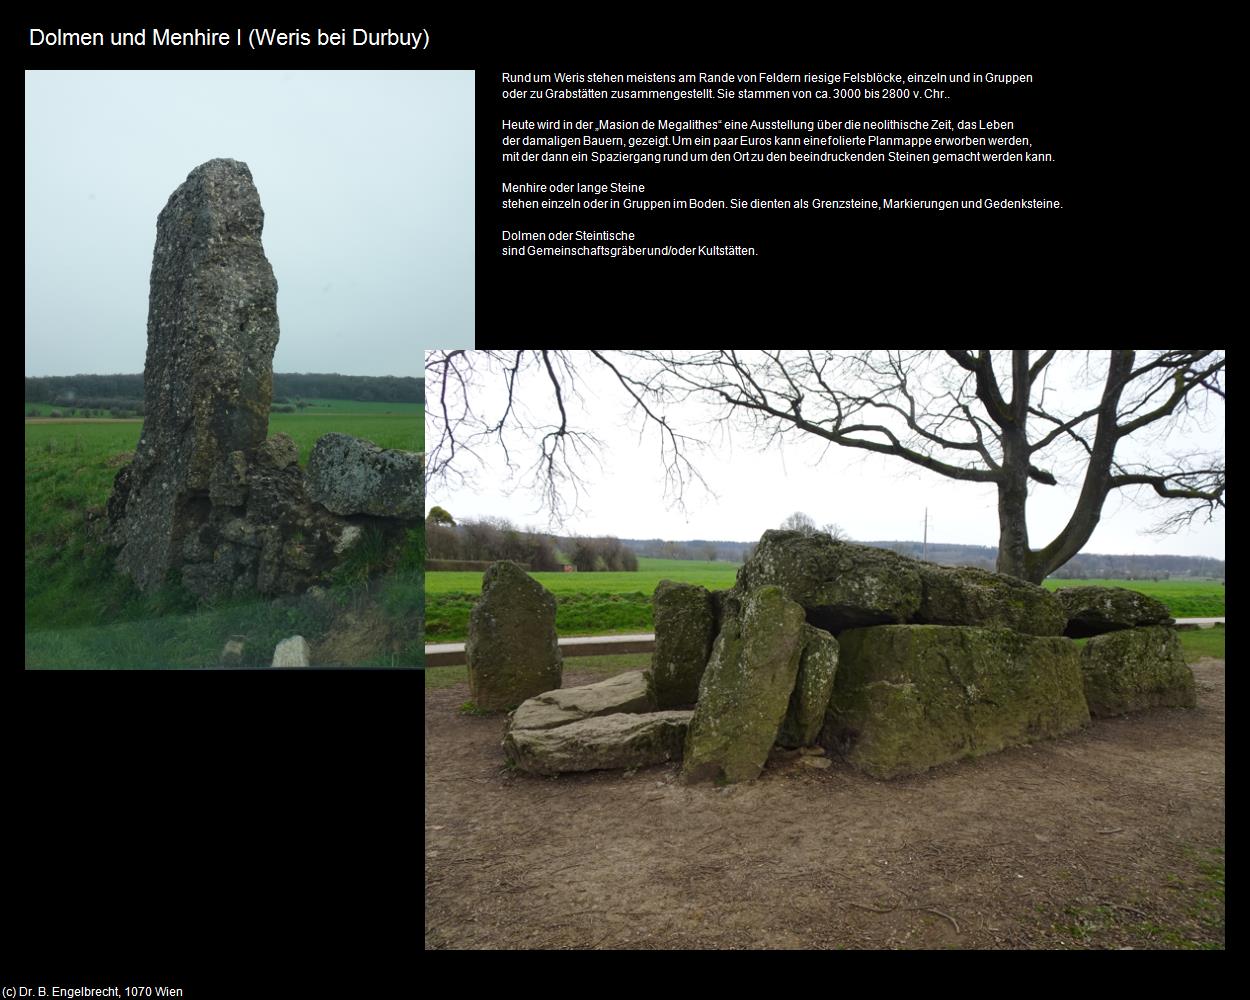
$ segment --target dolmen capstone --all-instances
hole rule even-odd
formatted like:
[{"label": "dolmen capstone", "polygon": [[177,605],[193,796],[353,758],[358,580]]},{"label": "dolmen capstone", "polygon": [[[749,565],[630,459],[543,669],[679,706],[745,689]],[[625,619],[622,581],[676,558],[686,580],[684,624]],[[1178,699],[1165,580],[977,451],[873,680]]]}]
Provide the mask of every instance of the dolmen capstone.
[{"label": "dolmen capstone", "polygon": [[1074,638],[1085,638],[1133,628],[1176,624],[1167,607],[1155,598],[1125,588],[1086,586],[1060,588],[1054,595],[1068,618],[1064,634]]},{"label": "dolmen capstone", "polygon": [[[413,468],[415,456],[395,452],[393,461],[362,441],[352,460],[338,441],[333,454],[343,457],[337,478],[383,490],[371,504],[354,497],[351,511],[333,510],[310,491],[299,465],[299,449],[286,434],[267,437],[272,391],[272,361],[279,336],[276,279],[261,242],[264,214],[248,165],[232,159],[214,159],[194,169],[159,214],[151,275],[144,382],[144,426],[133,460],[117,473],[107,509],[109,542],[118,550],[116,565],[146,592],[173,581],[200,597],[256,592],[266,595],[300,592],[329,578],[366,531],[378,532],[385,543],[398,542],[418,519],[393,477],[373,476],[373,470],[392,465]],[[397,481],[415,495],[419,473]]]},{"label": "dolmen capstone", "polygon": [[466,652],[470,696],[476,707],[486,711],[510,710],[532,697],[559,687],[562,679],[562,659],[555,627],[556,602],[554,596],[512,561],[500,561],[492,564],[484,573],[480,597],[470,614]]}]

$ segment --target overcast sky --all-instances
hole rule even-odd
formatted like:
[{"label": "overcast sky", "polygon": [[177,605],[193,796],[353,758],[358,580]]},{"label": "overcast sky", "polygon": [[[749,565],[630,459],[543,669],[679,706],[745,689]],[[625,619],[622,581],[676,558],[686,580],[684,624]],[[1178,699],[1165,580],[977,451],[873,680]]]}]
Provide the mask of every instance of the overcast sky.
[{"label": "overcast sky", "polygon": [[265,212],[263,242],[277,279],[281,335],[273,364],[278,372],[314,371],[361,375],[421,375],[425,348],[472,344],[474,324],[474,75],[469,71],[47,72],[26,72],[25,117],[26,374],[133,373],[143,370],[150,271],[157,215],[191,170],[211,158],[234,158],[248,163]]},{"label": "overcast sky", "polygon": [[[992,486],[952,481],[899,460],[835,446],[826,449],[820,441],[801,433],[761,450],[746,432],[727,437],[703,423],[711,414],[690,402],[667,412],[674,425],[707,441],[707,451],[692,456],[716,496],[695,487],[687,493],[687,511],[667,507],[654,427],[642,435],[618,386],[591,364],[582,364],[584,405],[567,398],[571,426],[593,429],[604,444],[602,470],[592,463],[585,467],[583,513],[552,529],[564,534],[606,534],[635,538],[753,540],[797,510],[808,514],[819,525],[833,521],[858,540],[921,540],[927,507],[930,542],[998,545],[996,493]],[[1144,533],[1163,516],[1133,502],[1133,493],[1114,490],[1104,507],[1101,522],[1084,552],[1114,554],[1175,554],[1225,558],[1225,525],[1222,513],[1214,523],[1163,536]],[[441,505],[458,519],[502,515],[518,525],[548,530],[548,517],[525,475],[509,478],[499,451],[486,447],[472,484],[453,488],[431,484],[426,506]],[[1072,514],[1083,466],[1054,465],[1060,486],[1031,485],[1028,516],[1031,547],[1038,548],[1050,541]],[[1224,415],[1222,404],[1173,439],[1134,442],[1156,456],[1224,449]],[[533,382],[523,400],[531,416],[552,415],[539,382]],[[475,395],[484,412],[497,416],[503,395],[495,390]],[[512,440],[514,463],[525,470],[536,454]],[[1064,368],[1056,367],[1050,386],[1075,394],[1075,377],[1067,384]],[[1132,460],[1134,448],[1122,446],[1116,458]],[[435,441],[427,412],[427,449]]]}]

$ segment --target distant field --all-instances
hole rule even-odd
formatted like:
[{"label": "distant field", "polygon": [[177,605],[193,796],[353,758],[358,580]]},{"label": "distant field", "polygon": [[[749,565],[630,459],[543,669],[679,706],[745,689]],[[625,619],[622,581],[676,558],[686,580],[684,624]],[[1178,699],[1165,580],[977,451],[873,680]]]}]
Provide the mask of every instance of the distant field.
[{"label": "distant field", "polygon": [[[732,587],[739,564],[653,559],[641,559],[638,573],[536,573],[531,575],[557,596],[557,630],[564,636],[645,632],[654,629],[650,598],[662,578],[699,584],[713,590]],[[481,589],[481,572],[432,572],[426,574],[426,634],[429,642],[454,642],[466,639],[469,613]],[[1218,582],[1193,580],[1159,581],[1071,580],[1045,583],[1052,590],[1060,586],[1119,586],[1149,594],[1166,604],[1174,617],[1216,617],[1224,615],[1224,589]]]},{"label": "distant field", "polygon": [[[714,590],[733,586],[740,564],[730,563],[639,558],[639,572],[567,573],[536,573],[530,574],[546,588],[556,594],[605,594],[638,592],[650,597],[661,580],[670,579],[678,582],[699,584]],[[427,572],[427,594],[462,593],[480,593],[482,572]]]},{"label": "distant field", "polygon": [[[713,590],[733,587],[739,565],[730,563],[639,558],[639,572],[571,573],[538,573],[530,574],[557,597],[557,631],[564,636],[644,632],[653,630],[651,596],[662,579],[699,584]],[[426,574],[426,636],[429,643],[462,641],[467,637],[468,615],[481,590],[481,572],[432,572]]]},{"label": "distant field", "polygon": [[1134,581],[1107,579],[1089,579],[1085,580],[1047,580],[1043,584],[1049,590],[1078,586],[1119,587],[1139,592],[1155,598],[1167,606],[1173,617],[1221,617],[1225,615],[1225,588],[1220,582],[1209,580],[1186,580]]},{"label": "distant field", "polygon": [[[118,469],[136,447],[143,425],[138,421],[100,420],[86,422],[70,418],[42,423],[25,422],[25,594],[26,666],[55,667],[126,663],[130,665],[202,666],[213,663],[226,634],[245,633],[257,640],[253,649],[270,648],[277,639],[305,629],[310,638],[325,628],[332,608],[276,602],[228,602],[214,608],[198,608],[183,595],[140,595],[128,579],[115,572],[110,555],[87,536],[85,513],[102,512]],[[323,400],[299,414],[271,414],[270,433],[287,432],[299,444],[303,463],[318,436],[334,430],[359,436],[385,447],[419,450],[423,440],[423,409],[417,404],[386,404]],[[359,582],[345,586],[340,597],[415,620],[423,593],[419,578],[410,582],[402,574],[385,582],[365,603]],[[424,543],[414,538],[404,557],[406,565],[418,565]],[[415,644],[404,654],[411,662],[417,655]],[[389,665],[390,659],[383,657],[375,665]]]},{"label": "distant field", "polygon": [[[412,451],[422,451],[424,438],[423,406],[415,403],[383,403],[342,400],[315,400],[305,409],[292,414],[270,413],[269,434],[281,432],[289,434],[300,447],[300,462],[306,463],[310,451],[317,438],[326,433],[339,432],[363,438],[383,447]],[[86,429],[101,426],[101,420],[66,417],[57,422],[48,424],[27,424],[28,430],[43,426],[54,432],[73,427],[80,433],[93,433]],[[102,423],[133,428],[133,441],[137,443],[142,422],[130,421],[106,421]],[[39,408],[44,416],[55,409],[47,404],[25,403],[25,409]],[[133,449],[133,442],[126,450]]]}]

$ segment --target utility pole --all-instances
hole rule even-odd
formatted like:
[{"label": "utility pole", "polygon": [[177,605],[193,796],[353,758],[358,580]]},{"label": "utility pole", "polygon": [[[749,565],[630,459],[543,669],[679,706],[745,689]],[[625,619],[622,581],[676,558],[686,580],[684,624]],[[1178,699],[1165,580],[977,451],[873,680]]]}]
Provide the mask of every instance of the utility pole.
[{"label": "utility pole", "polygon": [[923,557],[926,562],[927,560],[927,538],[928,516],[927,506],[925,509],[924,533],[923,550],[924,554]]}]

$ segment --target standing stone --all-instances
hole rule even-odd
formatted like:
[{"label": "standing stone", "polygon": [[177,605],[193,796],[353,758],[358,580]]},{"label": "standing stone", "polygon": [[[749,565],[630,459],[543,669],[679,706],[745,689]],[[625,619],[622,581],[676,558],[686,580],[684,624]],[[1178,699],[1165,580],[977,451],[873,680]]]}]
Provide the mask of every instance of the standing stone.
[{"label": "standing stone", "polygon": [[109,512],[118,520],[114,540],[122,547],[117,564],[146,591],[160,585],[181,562],[184,542],[208,517],[213,486],[232,503],[242,496],[242,483],[214,469],[237,470],[239,462],[231,453],[248,453],[265,440],[272,393],[272,358],[280,335],[276,305],[277,284],[261,243],[264,214],[247,165],[231,159],[215,159],[197,167],[171,196],[159,216],[150,285],[147,353],[144,372],[145,414],[143,431],[133,462],[119,474]]},{"label": "standing stone", "polygon": [[777,743],[783,747],[796,748],[811,746],[815,743],[822,727],[835,682],[839,653],[839,641],[827,632],[809,625],[803,625],[803,646],[796,683],[786,715],[778,734]]},{"label": "standing stone", "polygon": [[700,681],[715,637],[715,613],[712,597],[708,590],[701,586],[661,580],[653,595],[655,645],[649,679],[650,688],[656,707],[662,709],[693,705],[698,698]]},{"label": "standing stone", "polygon": [[700,685],[698,703],[686,738],[683,773],[688,781],[715,780],[734,782],[754,779],[760,775],[786,713],[796,678],[803,641],[804,616],[802,607],[786,598],[779,587],[767,585],[747,595],[740,618],[727,620],[716,640]]},{"label": "standing stone", "polygon": [[1080,660],[1085,694],[1092,714],[1101,718],[1156,707],[1196,707],[1196,689],[1192,670],[1186,662],[1179,637],[1173,629],[1162,625],[1122,630],[1089,639],[1082,650]]},{"label": "standing stone", "polygon": [[501,561],[491,565],[484,574],[481,596],[470,614],[466,655],[471,699],[479,709],[491,711],[514,708],[529,698],[562,686],[562,659],[555,627],[556,602],[554,596],[513,562]]}]

